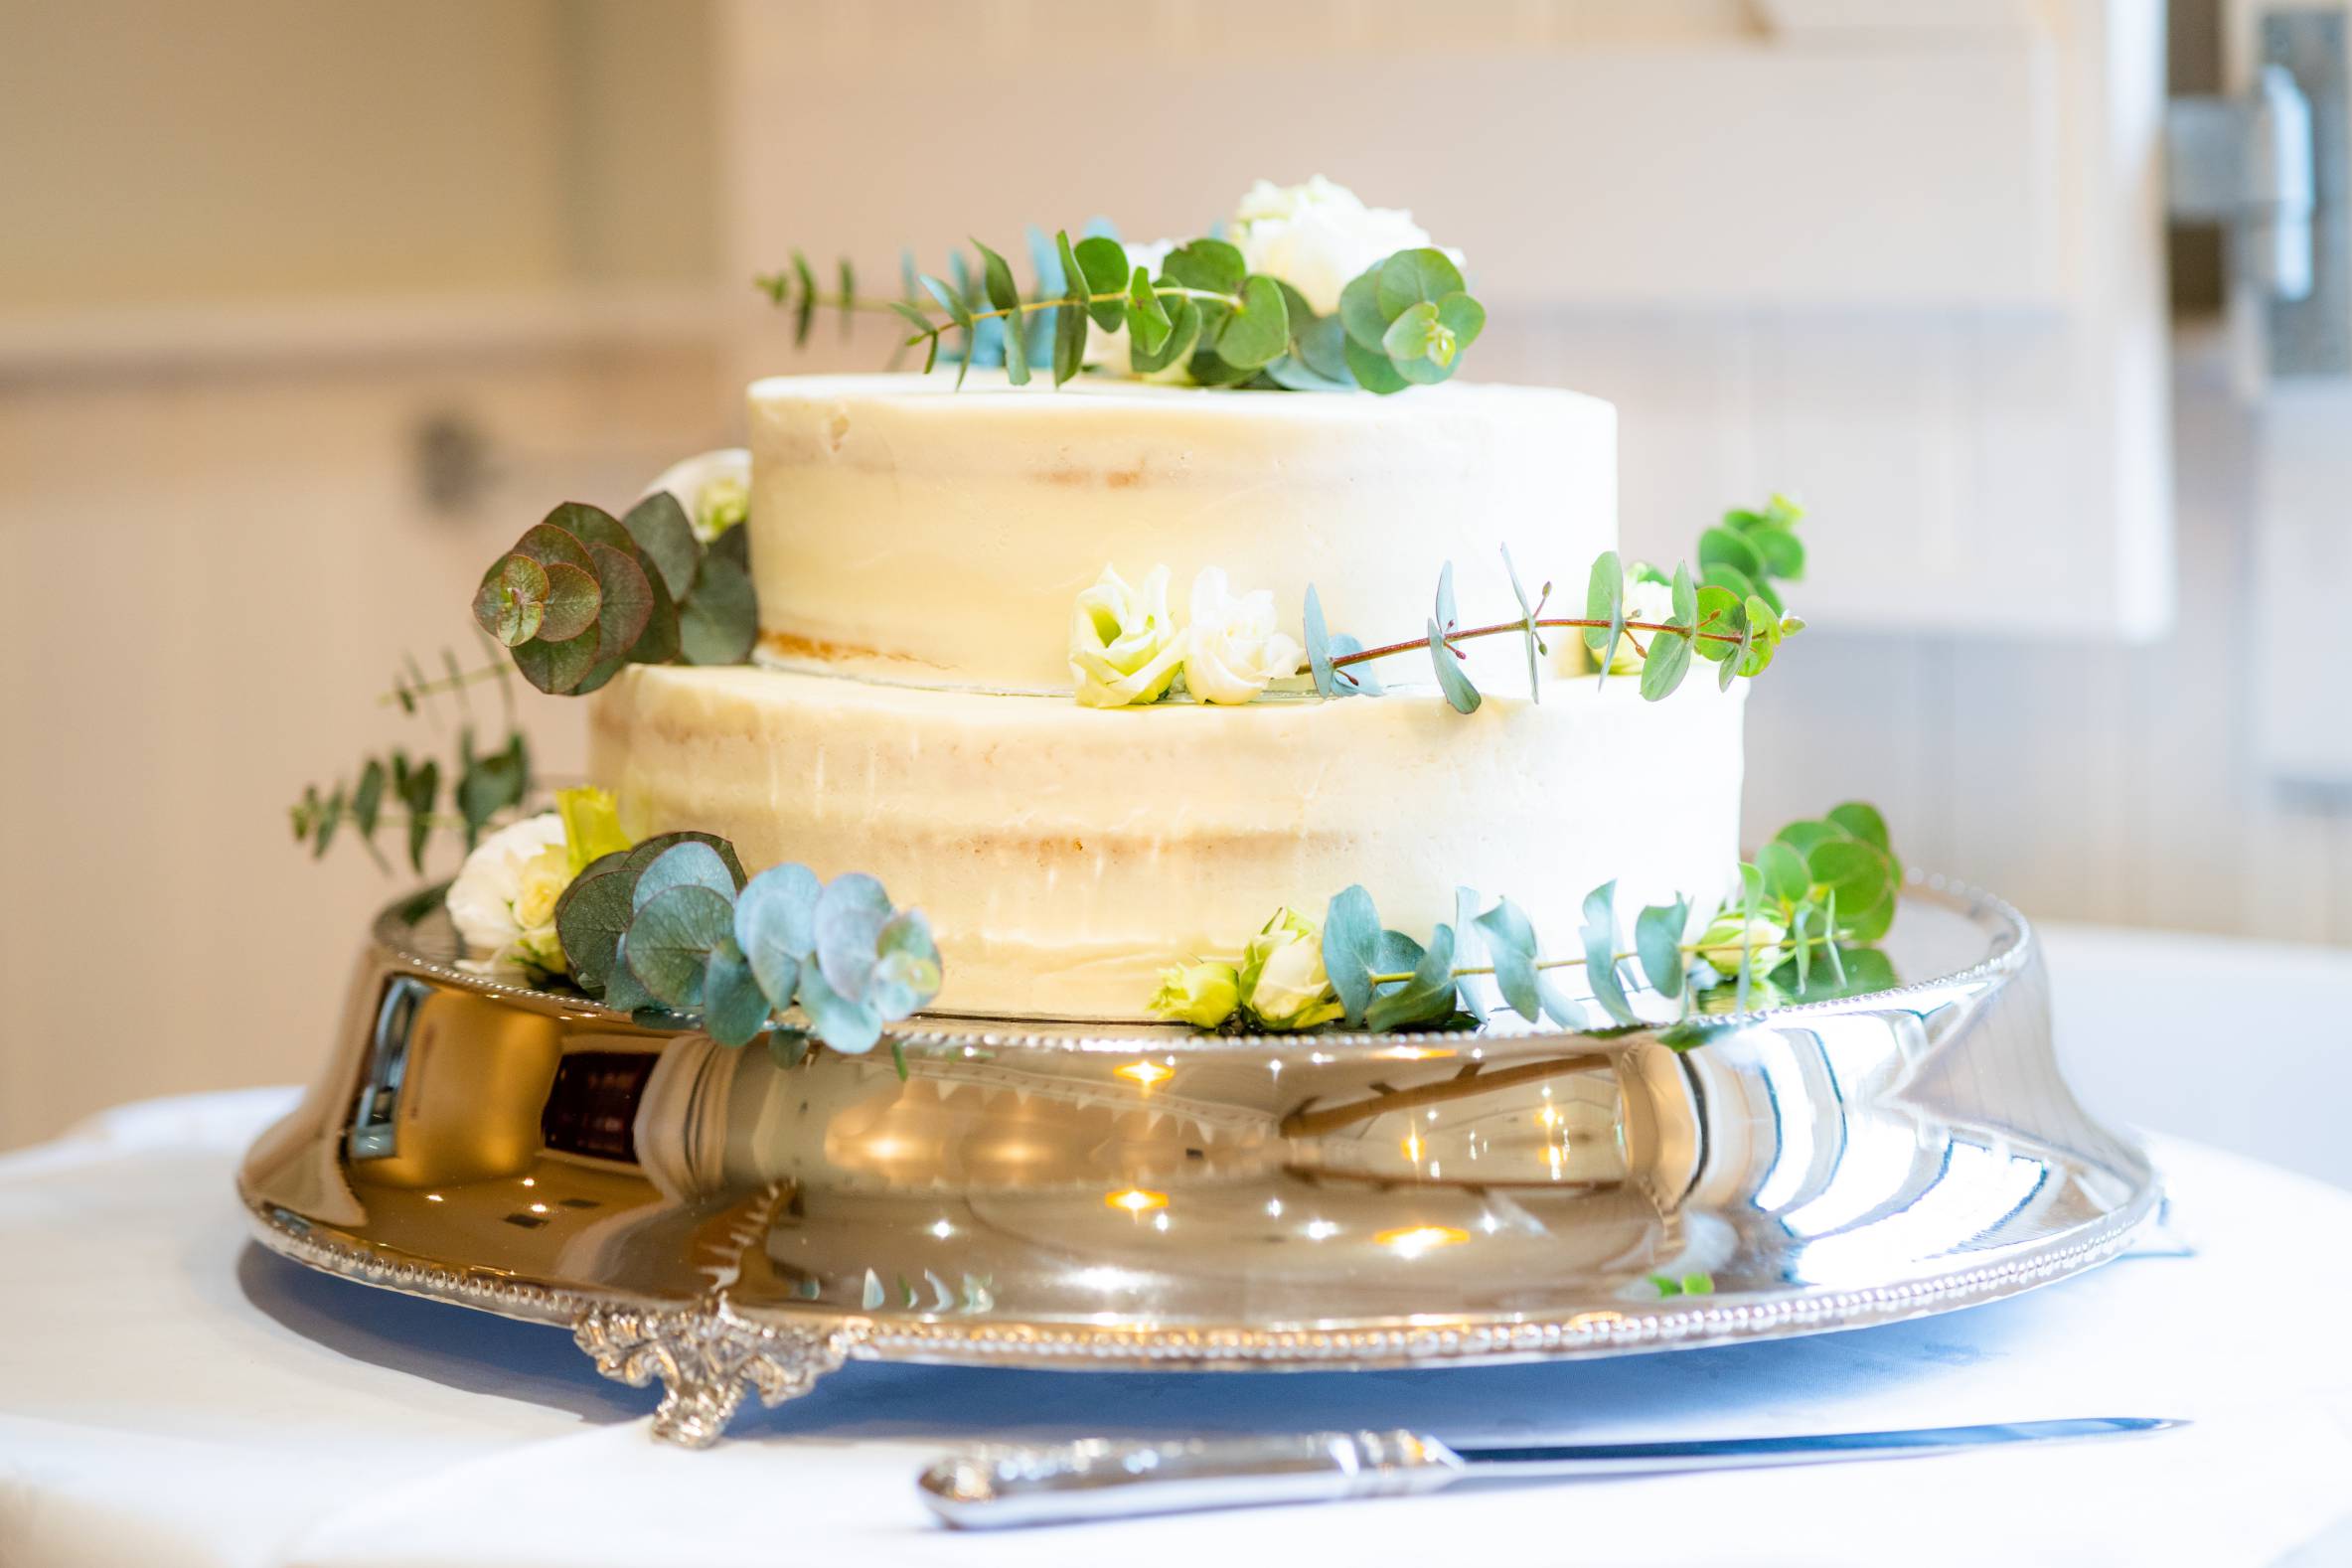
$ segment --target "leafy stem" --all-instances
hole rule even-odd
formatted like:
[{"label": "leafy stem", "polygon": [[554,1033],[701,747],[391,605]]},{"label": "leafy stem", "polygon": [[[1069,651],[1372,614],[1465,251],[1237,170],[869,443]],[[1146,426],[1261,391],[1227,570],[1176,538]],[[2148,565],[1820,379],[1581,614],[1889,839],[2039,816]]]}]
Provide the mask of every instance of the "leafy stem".
[{"label": "leafy stem", "polygon": [[[1539,628],[1575,628],[1608,630],[1613,623],[1605,618],[1547,618],[1523,619],[1478,627],[1448,631],[1443,638],[1448,644],[1490,636],[1523,632],[1530,624]],[[1622,630],[1648,632],[1734,645],[1742,641],[1738,632],[1709,630],[1721,617],[1711,616],[1696,627],[1629,620],[1622,623]],[[1335,670],[1390,656],[1424,650],[1429,645],[1426,636],[1333,657],[1330,663]]]},{"label": "leafy stem", "polygon": [[[1806,935],[1766,945],[1792,951],[1800,947],[1820,947],[1859,940],[1858,934],[1849,927],[1837,931]],[[1544,970],[1585,967],[1592,960],[1587,955],[1570,957],[1534,959],[1531,966],[1537,970]],[[1415,977],[1412,971],[1373,974],[1367,978],[1372,986],[1378,986],[1411,982]],[[1496,975],[1496,966],[1490,965],[1454,967],[1451,972],[1457,979]],[[1688,955],[1735,945],[1727,942],[1688,941],[1678,944],[1678,950]],[[1639,951],[1630,949],[1609,954],[1610,961],[1615,964],[1637,961],[1644,957]]]}]

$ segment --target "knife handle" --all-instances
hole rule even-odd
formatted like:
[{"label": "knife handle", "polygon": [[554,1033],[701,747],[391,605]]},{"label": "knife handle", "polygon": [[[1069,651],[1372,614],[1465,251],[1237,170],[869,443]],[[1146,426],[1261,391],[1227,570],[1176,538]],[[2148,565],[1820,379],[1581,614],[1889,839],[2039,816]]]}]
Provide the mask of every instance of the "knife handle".
[{"label": "knife handle", "polygon": [[985,1448],[943,1459],[923,1473],[918,1484],[925,1501],[944,1522],[959,1528],[993,1528],[1241,1506],[1410,1494],[1436,1490],[1462,1475],[1465,1464],[1450,1449],[1430,1438],[1402,1431],[1325,1433],[1154,1442],[1096,1439],[1072,1443]]}]

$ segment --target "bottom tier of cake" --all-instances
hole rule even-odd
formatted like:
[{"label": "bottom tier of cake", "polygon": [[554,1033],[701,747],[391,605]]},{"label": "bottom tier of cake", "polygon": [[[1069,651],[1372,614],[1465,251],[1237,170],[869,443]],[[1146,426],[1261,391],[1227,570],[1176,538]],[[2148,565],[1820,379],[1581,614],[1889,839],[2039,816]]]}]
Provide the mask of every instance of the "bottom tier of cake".
[{"label": "bottom tier of cake", "polygon": [[691,827],[731,838],[750,868],[797,860],[825,876],[865,870],[931,918],[946,965],[941,1011],[1106,1019],[1143,1018],[1161,968],[1195,957],[1235,954],[1282,904],[1315,916],[1347,883],[1364,884],[1388,925],[1416,933],[1452,916],[1458,885],[1519,902],[1551,950],[1573,951],[1586,893],[1615,878],[1623,911],[1682,893],[1706,902],[1729,886],[1737,861],[1743,696],[1695,679],[1663,704],[1643,703],[1633,680],[1555,683],[1541,705],[1496,695],[1466,716],[1429,692],[1336,702],[1269,701],[1223,709],[1181,704],[1104,711],[1057,698],[943,692],[755,668],[632,667],[594,701],[590,772],[619,796],[625,825],[638,835]]}]

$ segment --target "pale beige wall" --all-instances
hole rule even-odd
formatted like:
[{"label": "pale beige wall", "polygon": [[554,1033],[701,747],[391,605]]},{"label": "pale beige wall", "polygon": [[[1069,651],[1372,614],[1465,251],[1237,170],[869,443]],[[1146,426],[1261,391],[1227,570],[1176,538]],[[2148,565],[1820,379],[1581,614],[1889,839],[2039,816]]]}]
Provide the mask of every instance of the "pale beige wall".
[{"label": "pale beige wall", "polygon": [[11,211],[0,236],[0,312],[136,303],[522,289],[587,281],[703,279],[713,263],[706,7],[650,0],[0,0],[0,185]]}]

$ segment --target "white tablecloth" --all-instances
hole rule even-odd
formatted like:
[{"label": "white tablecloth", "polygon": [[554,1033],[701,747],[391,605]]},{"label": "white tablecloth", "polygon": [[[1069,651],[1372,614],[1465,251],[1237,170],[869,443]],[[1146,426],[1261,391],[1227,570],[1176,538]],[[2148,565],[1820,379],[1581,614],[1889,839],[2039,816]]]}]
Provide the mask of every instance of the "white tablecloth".
[{"label": "white tablecloth", "polygon": [[[60,1142],[0,1160],[0,1563],[393,1565],[894,1565],[1363,1563],[2121,1564],[2336,1564],[2352,1552],[2352,1194],[2191,1145],[2158,1145],[2193,1257],[2137,1256],[2025,1298],[1910,1324],[1787,1342],[1529,1368],[1228,1377],[951,1370],[852,1363],[802,1400],[740,1417],[732,1439],[704,1454],[655,1446],[645,1420],[655,1395],[600,1380],[563,1333],[318,1277],[249,1245],[230,1183],[237,1151],[290,1094],[259,1091],[125,1106]],[[911,1490],[912,1473],[946,1445],[986,1437],[1411,1426],[1448,1437],[1748,1434],[2106,1414],[2188,1415],[2196,1426],[2152,1439],[1853,1466],[1456,1491],[1424,1499],[1266,1510],[982,1536],[935,1529]]]}]

